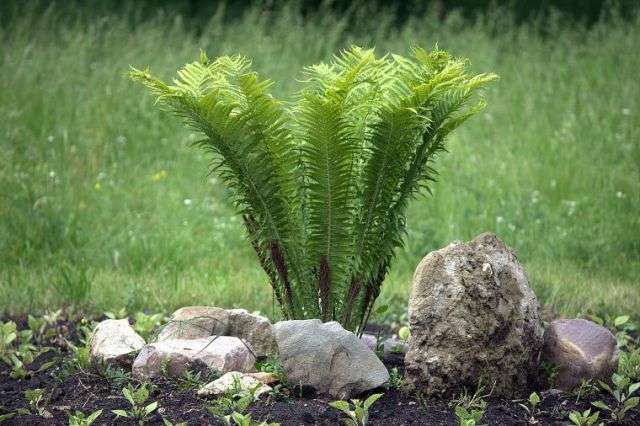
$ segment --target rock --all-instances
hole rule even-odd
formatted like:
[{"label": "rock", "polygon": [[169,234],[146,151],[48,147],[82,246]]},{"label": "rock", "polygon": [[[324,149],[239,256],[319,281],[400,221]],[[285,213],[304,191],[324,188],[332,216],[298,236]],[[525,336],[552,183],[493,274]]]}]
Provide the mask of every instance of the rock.
[{"label": "rock", "polygon": [[360,393],[381,386],[389,380],[388,372],[382,363],[363,341],[336,322],[323,323],[317,319],[310,320],[298,320],[277,322],[274,326],[275,334],[280,353],[281,361],[289,383],[296,385],[313,387],[317,392],[327,393],[336,398],[345,399]]},{"label": "rock", "polygon": [[228,328],[229,317],[226,310],[221,308],[201,306],[182,307],[174,312],[171,317],[171,321],[163,327],[158,336],[156,341],[161,341],[169,339],[196,339],[209,337],[215,335],[225,335]]},{"label": "rock", "polygon": [[269,392],[272,388],[249,374],[244,374],[240,372],[234,371],[225,374],[219,378],[203,386],[197,393],[202,396],[219,395],[229,392],[238,393],[238,392],[254,390],[254,396],[258,397],[263,394]]},{"label": "rock", "polygon": [[227,310],[215,307],[194,306],[178,309],[172,316],[171,320],[158,335],[157,341],[176,338],[183,339],[194,339],[208,337],[215,335],[238,337],[246,342],[257,357],[262,357],[277,353],[277,345],[274,338],[272,326],[267,318],[252,314],[242,309],[235,309]]},{"label": "rock", "polygon": [[266,356],[278,353],[278,348],[274,334],[273,327],[269,320],[262,316],[252,314],[243,309],[232,309],[227,311],[229,316],[228,328],[225,334],[231,336],[235,336],[240,338],[247,342],[258,357]]},{"label": "rock", "polygon": [[232,371],[249,372],[254,370],[255,358],[239,338],[227,336],[220,336],[216,338],[184,339],[169,339],[144,346],[134,361],[132,369],[135,378],[148,378],[162,375],[179,376],[195,364],[203,364],[210,369],[214,369],[222,373]]},{"label": "rock", "polygon": [[275,374],[266,372],[256,372],[252,373],[245,373],[246,376],[249,376],[254,378],[265,384],[269,385],[275,383],[277,383],[280,379]]},{"label": "rock", "polygon": [[378,340],[376,336],[369,334],[364,333],[360,338],[360,340],[366,344],[368,348],[372,350],[373,351],[375,351],[377,346]]},{"label": "rock", "polygon": [[554,386],[563,390],[570,390],[581,383],[582,379],[600,379],[606,381],[610,380],[612,374],[617,370],[619,353],[615,336],[606,328],[584,319],[561,319],[550,323],[544,335],[544,345],[543,350],[544,358],[557,367],[557,373]]},{"label": "rock", "polygon": [[442,249],[430,253],[422,259],[414,274],[409,306],[409,318],[411,333],[408,352],[405,358],[406,378],[409,386],[419,390],[430,396],[456,393],[465,388],[474,389],[481,383],[489,390],[493,387],[493,396],[510,397],[520,396],[537,383],[538,358],[542,345],[543,328],[539,313],[539,304],[513,251],[494,235],[486,232],[468,243],[455,242]]},{"label": "rock", "polygon": [[128,360],[130,365],[130,357],[145,345],[144,339],[136,333],[129,324],[127,319],[116,320],[112,319],[108,319],[99,323],[96,327],[89,343],[91,357],[94,362],[126,365]]},{"label": "rock", "polygon": [[390,337],[392,338],[385,339],[382,343],[384,354],[386,355],[394,353],[405,354],[408,350],[408,346],[406,342],[400,339],[394,337]]}]

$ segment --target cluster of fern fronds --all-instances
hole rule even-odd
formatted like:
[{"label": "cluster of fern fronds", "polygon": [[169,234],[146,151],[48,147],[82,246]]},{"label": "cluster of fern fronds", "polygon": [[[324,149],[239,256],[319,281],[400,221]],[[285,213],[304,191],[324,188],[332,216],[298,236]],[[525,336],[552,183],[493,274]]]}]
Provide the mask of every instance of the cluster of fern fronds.
[{"label": "cluster of fern fronds", "polygon": [[392,54],[377,59],[373,51],[353,47],[334,58],[333,62],[305,68],[303,86],[292,104],[277,100],[268,92],[272,83],[251,70],[250,61],[241,56],[224,56],[210,61],[203,52],[199,60],[182,68],[173,84],[168,85],[144,71],[133,69],[129,76],[145,85],[157,96],[158,100],[204,136],[197,144],[213,153],[214,169],[234,195],[234,201],[244,220],[248,237],[269,280],[284,317],[292,319],[319,318],[325,321],[336,320],[354,331],[361,330],[367,320],[391,262],[395,248],[402,245],[408,201],[422,190],[427,190],[436,173],[431,164],[443,149],[446,136],[468,118],[482,109],[485,103],[472,95],[496,77],[492,74],[467,75],[465,60],[453,58],[444,51],[414,49],[411,59]]}]

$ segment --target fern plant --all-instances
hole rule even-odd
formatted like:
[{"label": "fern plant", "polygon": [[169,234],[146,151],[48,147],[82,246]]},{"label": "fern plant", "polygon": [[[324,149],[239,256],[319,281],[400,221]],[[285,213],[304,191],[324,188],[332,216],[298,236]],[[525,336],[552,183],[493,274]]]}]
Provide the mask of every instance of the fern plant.
[{"label": "fern plant", "polygon": [[197,144],[213,154],[213,169],[231,191],[235,205],[242,216],[248,237],[269,280],[284,317],[290,319],[320,318],[324,321],[337,320],[349,329],[359,332],[367,321],[393,257],[394,249],[402,245],[405,228],[405,214],[409,200],[434,181],[433,161],[445,148],[445,139],[450,132],[484,107],[484,101],[474,94],[497,76],[491,74],[468,75],[465,60],[454,58],[442,50],[413,49],[411,58],[395,55],[376,57],[373,50],[352,47],[335,57],[331,63],[304,68],[303,86],[291,104],[275,99],[269,92],[272,82],[261,78],[251,70],[251,61],[241,56],[223,56],[211,61],[203,52],[198,61],[185,65],[172,86],[154,77],[146,70],[131,69],[130,77],[148,87],[159,102],[204,136]]}]

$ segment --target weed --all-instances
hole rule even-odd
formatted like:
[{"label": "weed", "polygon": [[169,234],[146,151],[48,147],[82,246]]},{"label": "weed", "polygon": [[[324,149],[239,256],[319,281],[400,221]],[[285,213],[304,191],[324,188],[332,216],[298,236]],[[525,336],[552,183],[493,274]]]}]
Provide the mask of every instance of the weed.
[{"label": "weed", "polygon": [[640,397],[631,397],[640,387],[640,382],[636,383],[632,383],[630,378],[615,373],[612,377],[613,387],[604,382],[599,381],[599,385],[613,396],[615,400],[615,404],[610,406],[601,400],[591,403],[596,407],[609,412],[612,419],[617,422],[623,422],[628,410],[635,408],[640,402]]},{"label": "weed", "polygon": [[455,407],[454,413],[458,419],[459,426],[475,426],[479,423],[482,418],[484,414],[484,409],[468,409],[461,405]]},{"label": "weed", "polygon": [[231,426],[233,425],[238,426],[279,426],[279,423],[268,423],[265,421],[260,422],[252,420],[251,416],[248,414],[242,414],[237,412],[233,412],[233,413],[222,418],[225,422],[226,425]]},{"label": "weed", "polygon": [[69,426],[91,426],[102,413],[104,411],[100,409],[88,415],[80,411],[75,411],[75,414],[68,413],[68,422]]},{"label": "weed", "polygon": [[539,414],[538,406],[541,401],[540,396],[535,391],[529,395],[528,401],[528,406],[524,404],[519,404],[527,413],[528,418],[527,420],[529,424],[537,424],[538,422],[536,418]]},{"label": "weed", "polygon": [[598,420],[600,412],[597,411],[591,414],[591,409],[588,409],[582,412],[578,411],[571,411],[569,414],[569,419],[573,425],[578,426],[594,426]]},{"label": "weed", "polygon": [[224,417],[234,412],[244,414],[251,404],[259,399],[255,392],[263,385],[257,383],[255,387],[248,389],[244,389],[239,378],[234,376],[233,386],[222,395],[212,401],[211,405],[207,408],[209,412],[219,417]]},{"label": "weed", "polygon": [[136,332],[141,335],[144,339],[148,341],[152,337],[153,333],[158,326],[163,322],[164,315],[159,313],[153,314],[146,314],[143,312],[138,312],[135,314],[133,327]]},{"label": "weed", "polygon": [[599,389],[597,385],[591,380],[582,379],[580,385],[573,389],[572,393],[577,397],[575,403],[578,404],[581,398],[589,397],[598,393]]},{"label": "weed", "polygon": [[158,408],[158,402],[152,402],[145,405],[149,396],[149,391],[146,385],[142,384],[136,389],[131,386],[130,385],[122,389],[122,393],[131,406],[132,407],[126,410],[122,409],[114,410],[111,411],[119,417],[129,418],[138,421],[139,424],[144,424],[151,418],[151,414]]},{"label": "weed", "polygon": [[397,367],[395,367],[390,370],[389,375],[389,385],[393,388],[397,390],[401,390],[405,382],[404,379],[403,375],[399,373]]},{"label": "weed", "polygon": [[329,405],[334,408],[339,410],[347,416],[343,421],[347,426],[365,426],[368,424],[369,414],[369,409],[377,400],[383,396],[383,394],[371,394],[366,400],[362,401],[358,399],[352,399],[350,403],[346,401],[340,400],[330,402]]}]

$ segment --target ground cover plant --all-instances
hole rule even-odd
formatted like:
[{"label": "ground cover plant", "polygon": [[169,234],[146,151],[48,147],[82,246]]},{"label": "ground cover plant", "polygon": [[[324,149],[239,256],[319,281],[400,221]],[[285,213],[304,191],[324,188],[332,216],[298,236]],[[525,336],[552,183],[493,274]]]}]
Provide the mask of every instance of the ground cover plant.
[{"label": "ground cover plant", "polygon": [[430,191],[429,181],[435,180],[434,159],[444,150],[447,135],[485,106],[483,100],[474,100],[474,93],[496,78],[493,74],[468,75],[465,59],[454,59],[446,52],[437,49],[431,52],[415,47],[411,59],[391,54],[378,59],[372,49],[351,48],[334,57],[332,62],[306,67],[304,85],[293,104],[288,107],[272,96],[269,89],[273,83],[252,71],[250,61],[242,56],[223,56],[211,61],[203,51],[200,60],[187,65],[178,72],[179,77],[171,87],[146,71],[132,69],[131,78],[142,83],[168,108],[205,138],[196,143],[213,153],[213,170],[233,193],[234,204],[242,215],[248,237],[271,283],[272,289],[286,319],[320,318],[325,321],[336,320],[354,331],[363,329],[392,261],[394,250],[402,245],[406,221],[405,213],[409,200],[423,190]]},{"label": "ground cover plant", "polygon": [[[531,390],[527,398],[520,400],[494,399],[490,388],[480,384],[474,389],[467,389],[448,400],[426,398],[417,392],[407,390],[401,380],[396,379],[383,389],[374,390],[350,401],[337,401],[327,395],[313,394],[290,383],[279,373],[280,384],[258,399],[252,389],[232,388],[222,395],[207,397],[197,396],[198,389],[217,375],[215,371],[189,370],[181,377],[160,376],[149,380],[136,380],[126,369],[93,365],[83,362],[80,348],[87,350],[84,330],[93,328],[98,321],[63,312],[52,322],[36,316],[30,322],[26,316],[11,317],[18,333],[32,332],[37,355],[33,361],[23,365],[26,375],[18,377],[11,374],[15,366],[10,362],[0,360],[0,422],[11,425],[34,424],[60,424],[83,425],[95,424],[222,425],[334,425],[338,424],[377,425],[444,424],[471,426],[485,424],[515,425],[530,424],[571,424],[580,425],[615,424],[637,424],[640,420],[639,394],[640,390],[640,358],[632,356],[640,350],[637,328],[634,322],[625,322],[627,330],[622,333],[615,324],[623,315],[604,323],[611,331],[620,333],[621,362],[610,383],[593,381],[585,382],[571,392],[551,391],[553,377],[548,375],[549,384]],[[403,355],[391,352],[381,357],[388,369],[401,378],[404,370]],[[259,371],[278,371],[277,360],[269,359],[259,365]],[[47,324],[40,329],[31,328],[39,319]],[[9,348],[17,348],[20,344],[16,341]],[[389,325],[379,324],[389,331]]]}]

